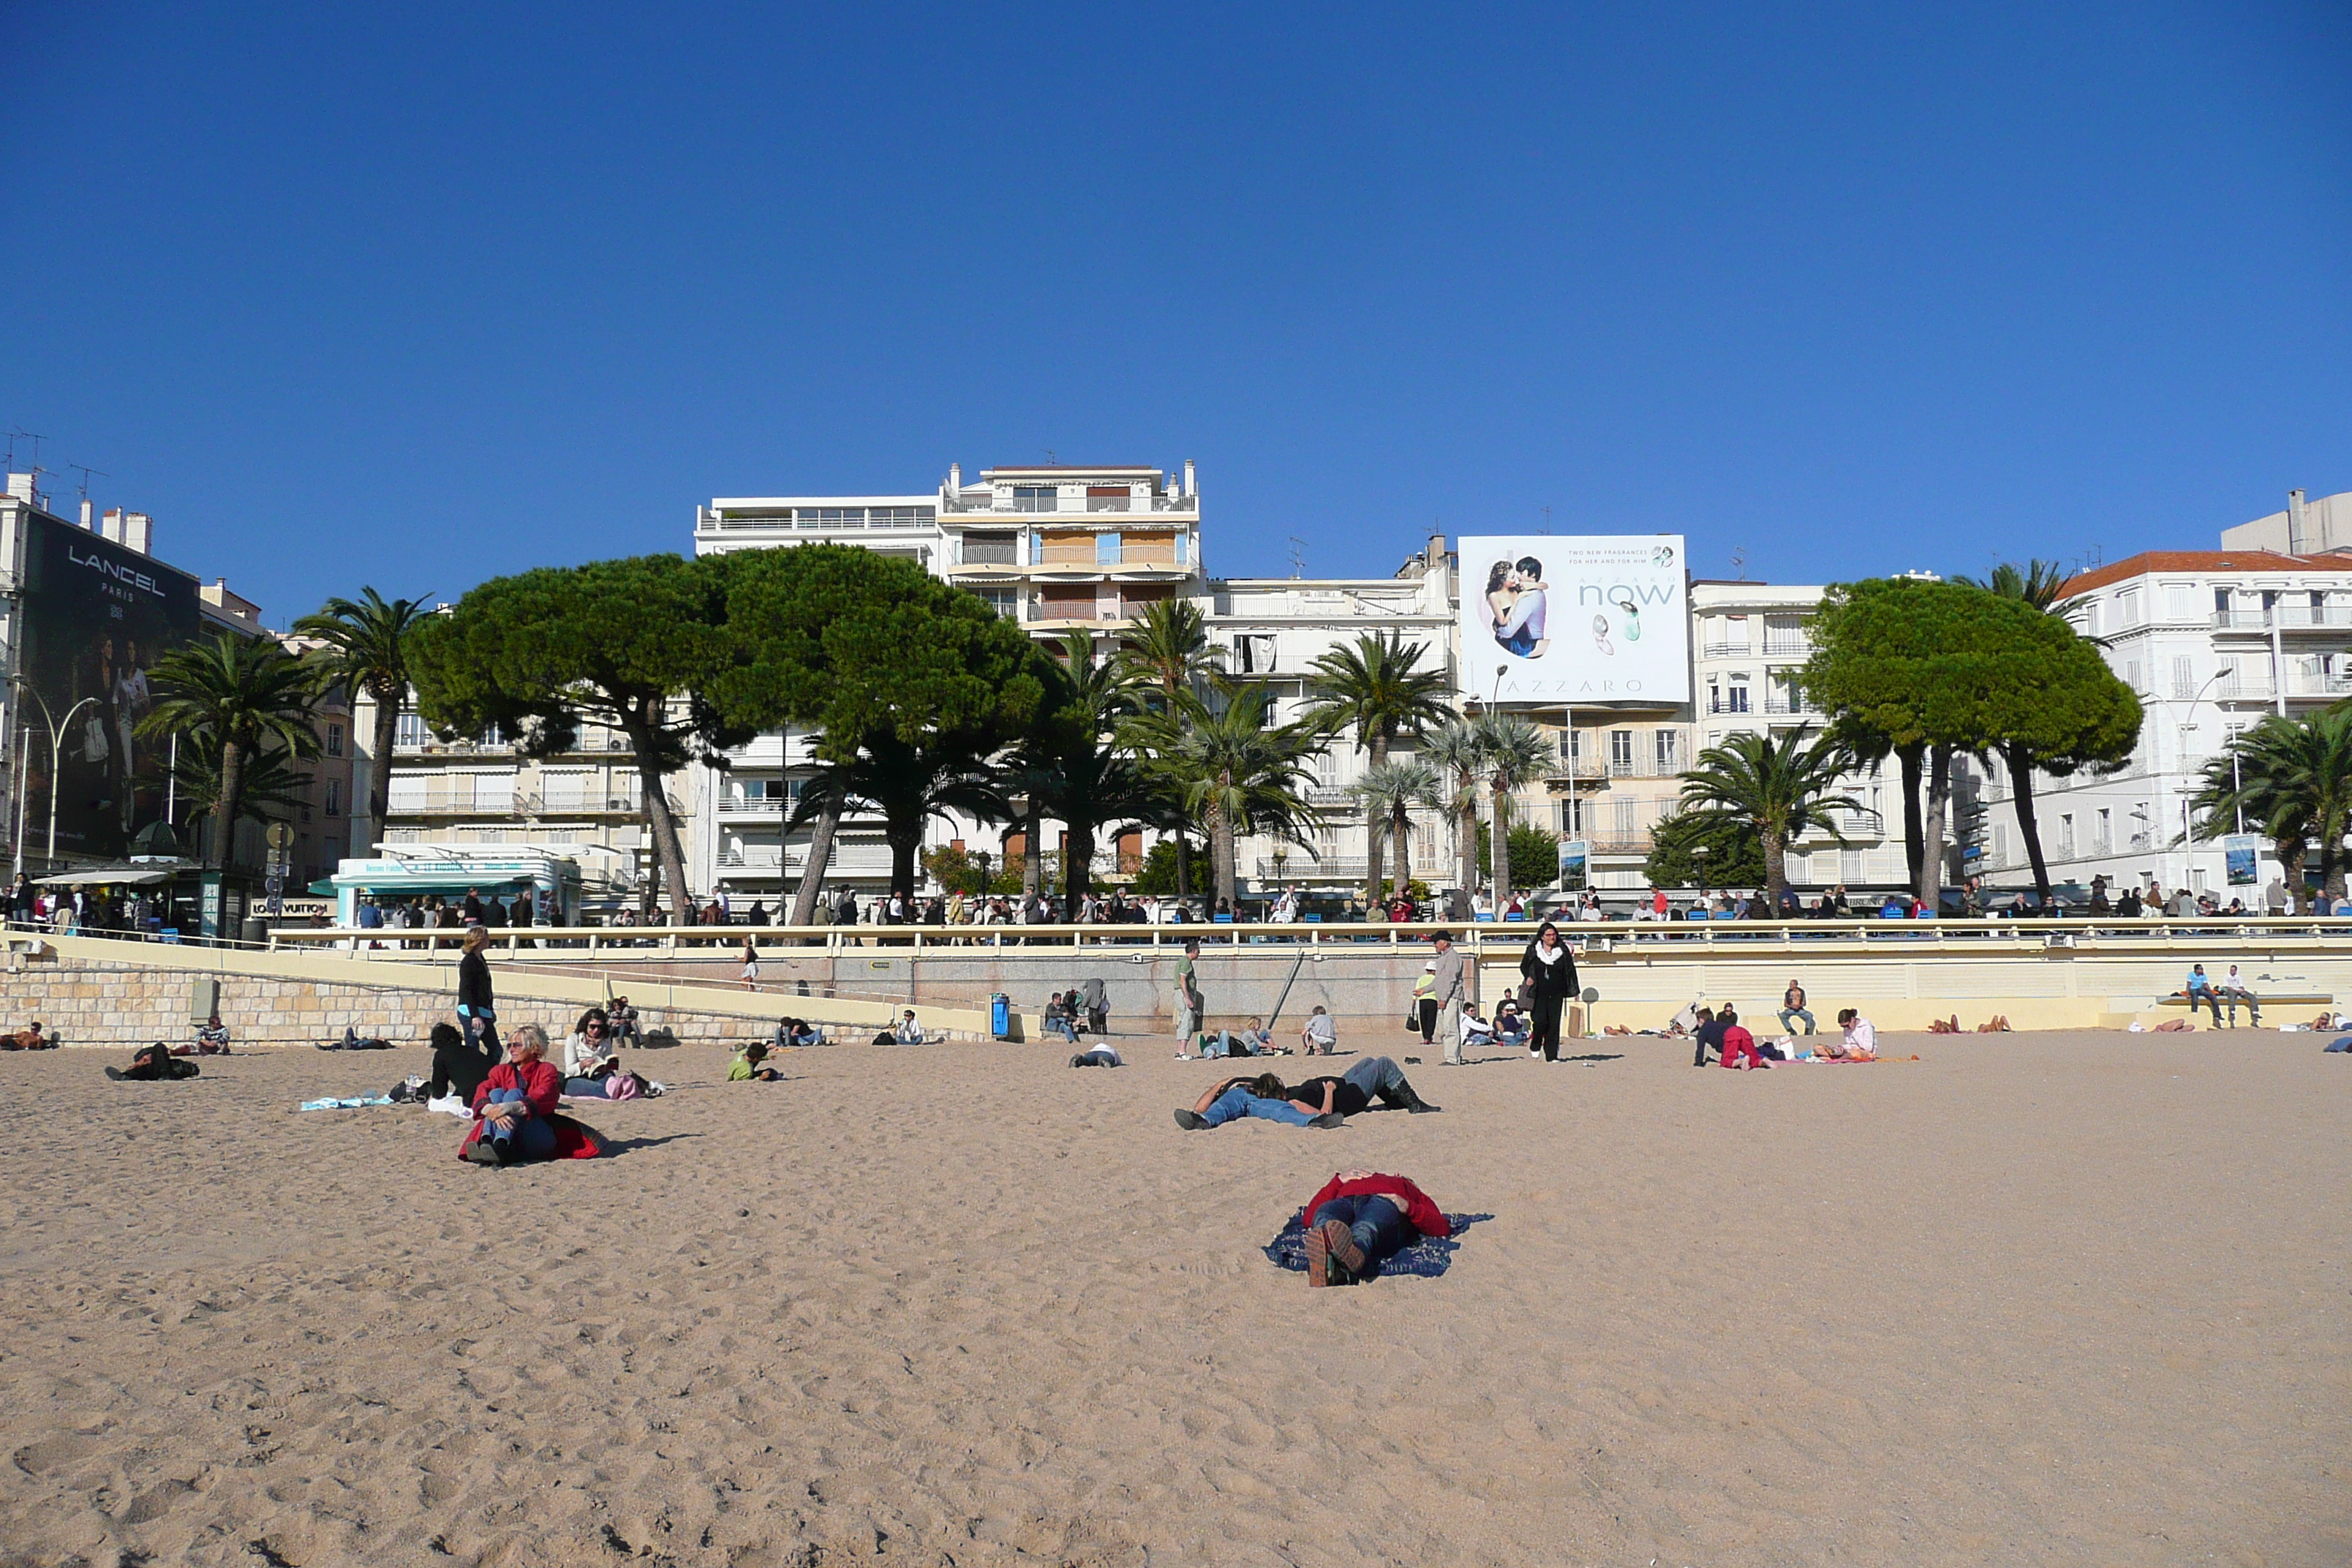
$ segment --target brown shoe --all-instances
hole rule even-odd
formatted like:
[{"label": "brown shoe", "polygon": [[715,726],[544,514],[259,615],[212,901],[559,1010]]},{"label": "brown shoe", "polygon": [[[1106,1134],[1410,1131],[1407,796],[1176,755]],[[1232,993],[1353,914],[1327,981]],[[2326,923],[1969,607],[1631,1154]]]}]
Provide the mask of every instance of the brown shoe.
[{"label": "brown shoe", "polygon": [[1309,1288],[1352,1285],[1364,1261],[1363,1253],[1355,1247],[1349,1226],[1333,1219],[1307,1228],[1306,1238]]}]

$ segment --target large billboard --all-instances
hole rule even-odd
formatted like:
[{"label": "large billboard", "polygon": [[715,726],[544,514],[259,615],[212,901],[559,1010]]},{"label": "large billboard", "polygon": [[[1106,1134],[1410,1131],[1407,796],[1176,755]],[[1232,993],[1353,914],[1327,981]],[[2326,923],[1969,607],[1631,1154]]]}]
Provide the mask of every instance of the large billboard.
[{"label": "large billboard", "polygon": [[1679,533],[1621,536],[1465,536],[1459,541],[1461,640],[1460,685],[1463,697],[1483,703],[1562,706],[1593,703],[1676,704],[1689,700],[1688,615],[1684,538]]},{"label": "large billboard", "polygon": [[52,725],[62,727],[56,742],[55,843],[59,857],[121,858],[137,832],[163,815],[167,758],[135,728],[154,703],[148,673],[159,656],[196,637],[202,621],[196,579],[69,522],[36,515],[26,519],[21,668],[31,691],[18,708],[25,768],[24,819],[27,849],[45,851],[50,826]]}]

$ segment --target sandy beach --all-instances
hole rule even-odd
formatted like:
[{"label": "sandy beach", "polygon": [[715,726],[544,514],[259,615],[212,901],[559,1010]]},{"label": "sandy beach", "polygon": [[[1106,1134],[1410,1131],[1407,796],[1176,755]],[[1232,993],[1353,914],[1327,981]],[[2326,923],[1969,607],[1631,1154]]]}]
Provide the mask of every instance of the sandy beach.
[{"label": "sandy beach", "polygon": [[[457,1162],[458,1123],[408,1108],[295,1113],[302,1099],[381,1090],[425,1056],[274,1053],[214,1062],[189,1085],[111,1084],[96,1051],[0,1058],[12,1131],[0,1155],[7,1226],[0,1251],[0,1564],[559,1563],[1590,1564],[2339,1564],[2352,1558],[2349,1062],[2314,1036],[1889,1037],[1912,1064],[1696,1072],[1678,1042],[1589,1041],[1602,1061],[1407,1068],[1443,1115],[1374,1112],[1330,1132],[1253,1122],[1185,1134],[1169,1115],[1220,1072],[1135,1037],[1127,1069],[1073,1072],[1050,1047],[836,1047],[790,1055],[782,1085],[724,1084],[725,1053],[696,1045],[640,1057],[673,1094],[582,1112],[615,1142],[611,1159],[496,1172]],[[1444,1276],[1313,1291],[1261,1250],[1327,1175],[1354,1164],[1407,1173],[1469,1226]],[[1345,1043],[1402,1057],[1398,1032]]]}]

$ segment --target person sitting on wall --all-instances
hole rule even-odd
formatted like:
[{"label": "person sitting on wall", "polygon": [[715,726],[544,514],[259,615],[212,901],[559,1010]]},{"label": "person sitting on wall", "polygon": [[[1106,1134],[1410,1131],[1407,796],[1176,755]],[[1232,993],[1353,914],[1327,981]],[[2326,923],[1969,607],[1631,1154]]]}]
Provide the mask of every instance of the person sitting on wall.
[{"label": "person sitting on wall", "polygon": [[55,1037],[44,1034],[44,1026],[40,1020],[33,1020],[27,1029],[0,1037],[0,1049],[16,1050],[40,1050],[56,1048],[58,1042]]},{"label": "person sitting on wall", "polygon": [[1294,1125],[1330,1129],[1343,1125],[1346,1118],[1339,1111],[1293,1100],[1279,1076],[1268,1073],[1253,1079],[1238,1077],[1223,1079],[1203,1093],[1193,1108],[1173,1112],[1177,1124],[1183,1130],[1212,1130],[1232,1120],[1255,1117]]},{"label": "person sitting on wall", "polygon": [[1043,1031],[1049,1036],[1058,1036],[1075,1045],[1076,1038],[1076,1020],[1066,993],[1056,992],[1052,994],[1042,1014]]}]

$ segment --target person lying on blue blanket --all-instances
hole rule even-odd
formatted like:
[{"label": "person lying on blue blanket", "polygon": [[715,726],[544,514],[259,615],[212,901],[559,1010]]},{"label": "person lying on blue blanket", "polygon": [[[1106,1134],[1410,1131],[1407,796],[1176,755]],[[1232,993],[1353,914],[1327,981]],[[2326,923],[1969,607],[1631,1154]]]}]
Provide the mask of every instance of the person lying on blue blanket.
[{"label": "person lying on blue blanket", "polygon": [[1356,1284],[1376,1273],[1380,1264],[1421,1235],[1441,1239],[1452,1235],[1445,1215],[1407,1177],[1362,1170],[1337,1173],[1303,1208],[1309,1287]]}]

